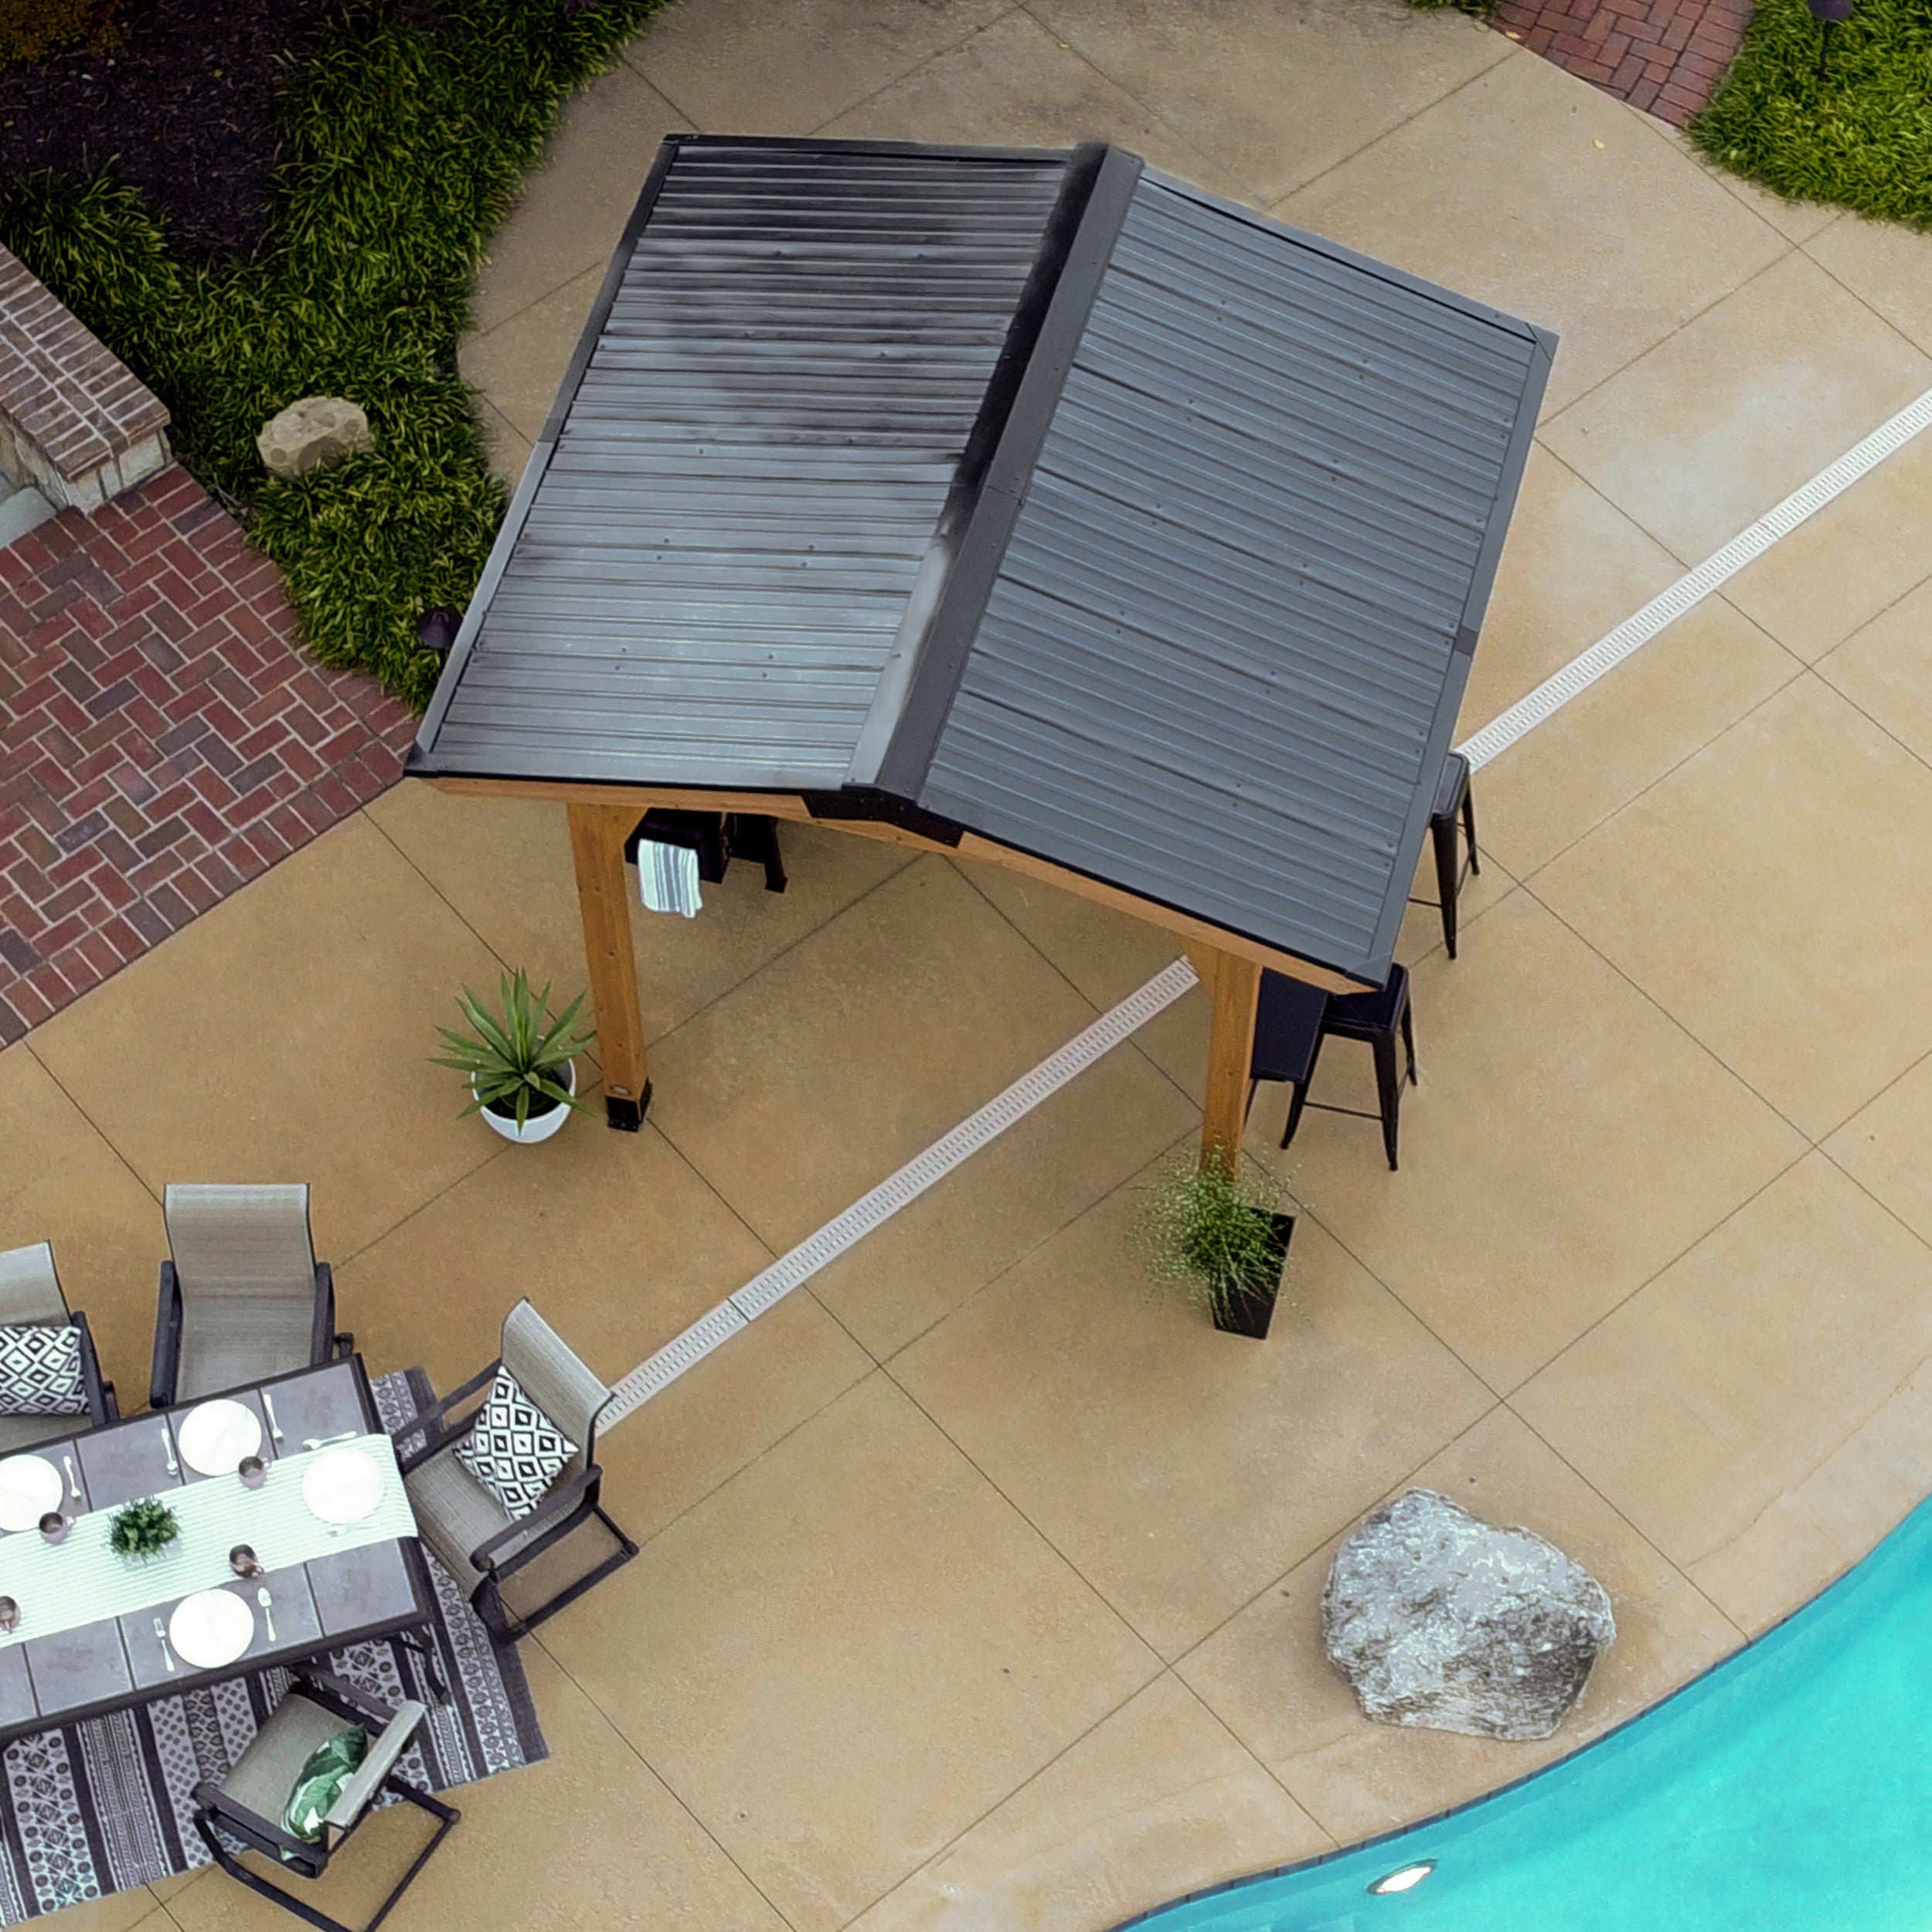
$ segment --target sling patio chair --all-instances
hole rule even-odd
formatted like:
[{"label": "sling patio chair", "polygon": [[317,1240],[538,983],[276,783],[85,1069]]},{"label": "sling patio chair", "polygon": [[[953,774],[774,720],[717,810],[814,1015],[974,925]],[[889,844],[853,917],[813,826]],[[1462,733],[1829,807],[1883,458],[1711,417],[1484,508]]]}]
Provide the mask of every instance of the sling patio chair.
[{"label": "sling patio chair", "polygon": [[332,1271],[315,1259],[310,1233],[308,1186],[303,1185],[168,1185],[164,1209],[172,1259],[162,1265],[150,1393],[151,1406],[158,1410],[345,1356],[352,1351],[353,1336],[335,1332]]},{"label": "sling patio chair", "polygon": [[[498,1641],[517,1640],[636,1555],[638,1546],[600,1508],[601,1470],[595,1461],[596,1421],[613,1395],[525,1300],[511,1310],[502,1326],[500,1356],[427,1411],[394,1433],[393,1440],[420,1534],[464,1590],[473,1607]],[[594,1519],[616,1546],[592,1568],[528,1609],[515,1609],[503,1595],[504,1582]],[[485,1400],[459,1421],[450,1420],[457,1406],[481,1394]],[[543,1461],[545,1442],[564,1438]],[[515,1385],[508,1395],[500,1379],[505,1372]],[[478,1465],[491,1474],[492,1488],[478,1473]]]},{"label": "sling patio chair", "polygon": [[[423,1704],[409,1700],[393,1710],[345,1680],[308,1665],[296,1668],[288,1692],[223,1778],[199,1783],[194,1791],[196,1828],[221,1869],[236,1880],[322,1932],[350,1932],[352,1928],[242,1863],[233,1842],[270,1858],[299,1879],[313,1881],[326,1872],[332,1855],[358,1826],[378,1795],[385,1792],[409,1803],[438,1821],[434,1834],[362,1930],[376,1932],[461,1817],[461,1811],[410,1784],[395,1768],[427,1711]],[[318,1844],[297,1838],[282,1825],[285,1809],[311,1753],[351,1726],[360,1726],[369,1733],[366,1753],[325,1814]]]},{"label": "sling patio chair", "polygon": [[70,1310],[57,1275],[51,1245],[45,1242],[0,1253],[0,1326],[50,1329],[70,1326],[77,1334],[81,1389],[86,1404],[85,1413],[49,1412],[26,1408],[11,1411],[5,1389],[13,1379],[10,1363],[0,1354],[0,1455],[15,1454],[38,1444],[74,1435],[120,1420],[114,1384],[103,1379],[93,1337],[83,1312]]}]

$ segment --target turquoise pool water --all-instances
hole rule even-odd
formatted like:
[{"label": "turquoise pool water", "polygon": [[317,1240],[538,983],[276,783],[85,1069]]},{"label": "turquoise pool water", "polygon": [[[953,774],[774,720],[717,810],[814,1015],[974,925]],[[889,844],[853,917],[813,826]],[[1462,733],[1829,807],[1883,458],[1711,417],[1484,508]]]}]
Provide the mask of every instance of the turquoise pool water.
[{"label": "turquoise pool water", "polygon": [[[1383,1840],[1170,1904],[1130,1922],[1143,1932],[1932,1932],[1932,1500],[1928,1500],[1861,1563],[1785,1622],[1617,1730],[1504,1791]],[[1366,1888],[1383,1875],[1428,1859],[1437,1868],[1410,1892],[1372,1896]]]}]

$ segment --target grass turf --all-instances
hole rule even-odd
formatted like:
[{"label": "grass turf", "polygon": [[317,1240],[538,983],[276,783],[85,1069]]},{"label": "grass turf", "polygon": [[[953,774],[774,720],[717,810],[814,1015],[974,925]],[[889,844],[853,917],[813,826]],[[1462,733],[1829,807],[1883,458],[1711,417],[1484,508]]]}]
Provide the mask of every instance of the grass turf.
[{"label": "grass turf", "polygon": [[[322,662],[366,670],[420,709],[440,668],[415,636],[416,618],[429,607],[468,602],[508,502],[506,487],[489,471],[468,389],[455,368],[474,270],[570,91],[614,65],[624,44],[664,0],[606,0],[563,20],[553,0],[445,0],[432,36],[386,19],[372,0],[355,0],[288,79],[268,241],[256,259],[203,266],[180,260],[136,192],[111,168],[79,183],[43,172],[0,183],[0,240],[168,405],[174,451],[189,473],[243,515],[250,543],[281,566],[310,648]],[[254,444],[256,432],[290,401],[316,393],[349,396],[367,411],[375,448],[298,481],[269,477]]]},{"label": "grass turf", "polygon": [[1817,77],[1821,32],[1803,0],[1761,0],[1742,47],[1712,102],[1689,126],[1689,138],[1709,158],[1786,196],[1827,201],[1923,230],[1932,227],[1932,5],[1927,0],[1860,0],[1853,17],[1833,31],[1825,77]]}]

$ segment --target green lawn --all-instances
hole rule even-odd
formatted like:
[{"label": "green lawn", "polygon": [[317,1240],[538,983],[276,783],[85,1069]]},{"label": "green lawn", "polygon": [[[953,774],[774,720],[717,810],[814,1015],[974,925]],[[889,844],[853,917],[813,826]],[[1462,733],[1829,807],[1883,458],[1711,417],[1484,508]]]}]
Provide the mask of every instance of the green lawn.
[{"label": "green lawn", "polygon": [[1826,77],[1817,77],[1820,29],[1802,0],[1761,0],[1743,46],[1711,104],[1690,126],[1691,139],[1710,158],[1785,196],[1838,202],[1866,214],[1932,228],[1932,5],[1927,0],[1859,0],[1855,15],[1833,32]]},{"label": "green lawn", "polygon": [[[505,485],[491,474],[456,357],[478,260],[572,90],[614,64],[621,48],[663,0],[606,0],[564,22],[553,0],[444,0],[433,37],[396,24],[360,0],[311,58],[290,74],[270,236],[257,260],[207,267],[180,260],[134,191],[110,174],[79,185],[42,174],[0,183],[0,239],[169,406],[175,454],[196,480],[246,509],[249,540],[282,566],[309,646],[323,662],[368,670],[420,709],[435,684],[439,665],[415,638],[416,618],[429,607],[468,604],[507,505]],[[254,444],[257,430],[288,403],[312,393],[346,396],[367,410],[375,448],[298,481],[268,477]]]}]

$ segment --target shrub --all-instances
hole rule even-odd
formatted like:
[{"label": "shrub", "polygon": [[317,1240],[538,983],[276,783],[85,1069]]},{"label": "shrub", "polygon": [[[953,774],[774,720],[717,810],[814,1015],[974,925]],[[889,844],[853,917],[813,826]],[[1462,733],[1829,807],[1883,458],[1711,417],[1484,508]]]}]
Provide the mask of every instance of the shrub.
[{"label": "shrub", "polygon": [[1149,1191],[1138,1232],[1143,1258],[1155,1277],[1178,1283],[1195,1298],[1222,1310],[1252,1282],[1267,1280],[1279,1265],[1271,1218],[1287,1199],[1284,1185],[1260,1169],[1243,1176],[1218,1147],[1218,1158],[1198,1164],[1191,1154],[1179,1161]]},{"label": "shrub", "polygon": [[[281,140],[268,238],[257,259],[202,266],[180,260],[138,194],[112,167],[80,184],[43,172],[0,184],[0,240],[169,406],[175,451],[188,471],[243,518],[251,543],[281,566],[308,645],[322,662],[371,672],[420,709],[440,668],[414,633],[422,611],[468,602],[508,502],[505,488],[488,470],[469,389],[455,366],[474,274],[569,93],[615,64],[623,45],[664,0],[607,0],[563,19],[553,0],[447,0],[434,36],[385,18],[377,0],[352,0],[309,59],[291,67],[279,109]],[[299,480],[267,476],[254,444],[256,432],[290,402],[311,393],[342,394],[363,406],[375,447]]]}]

